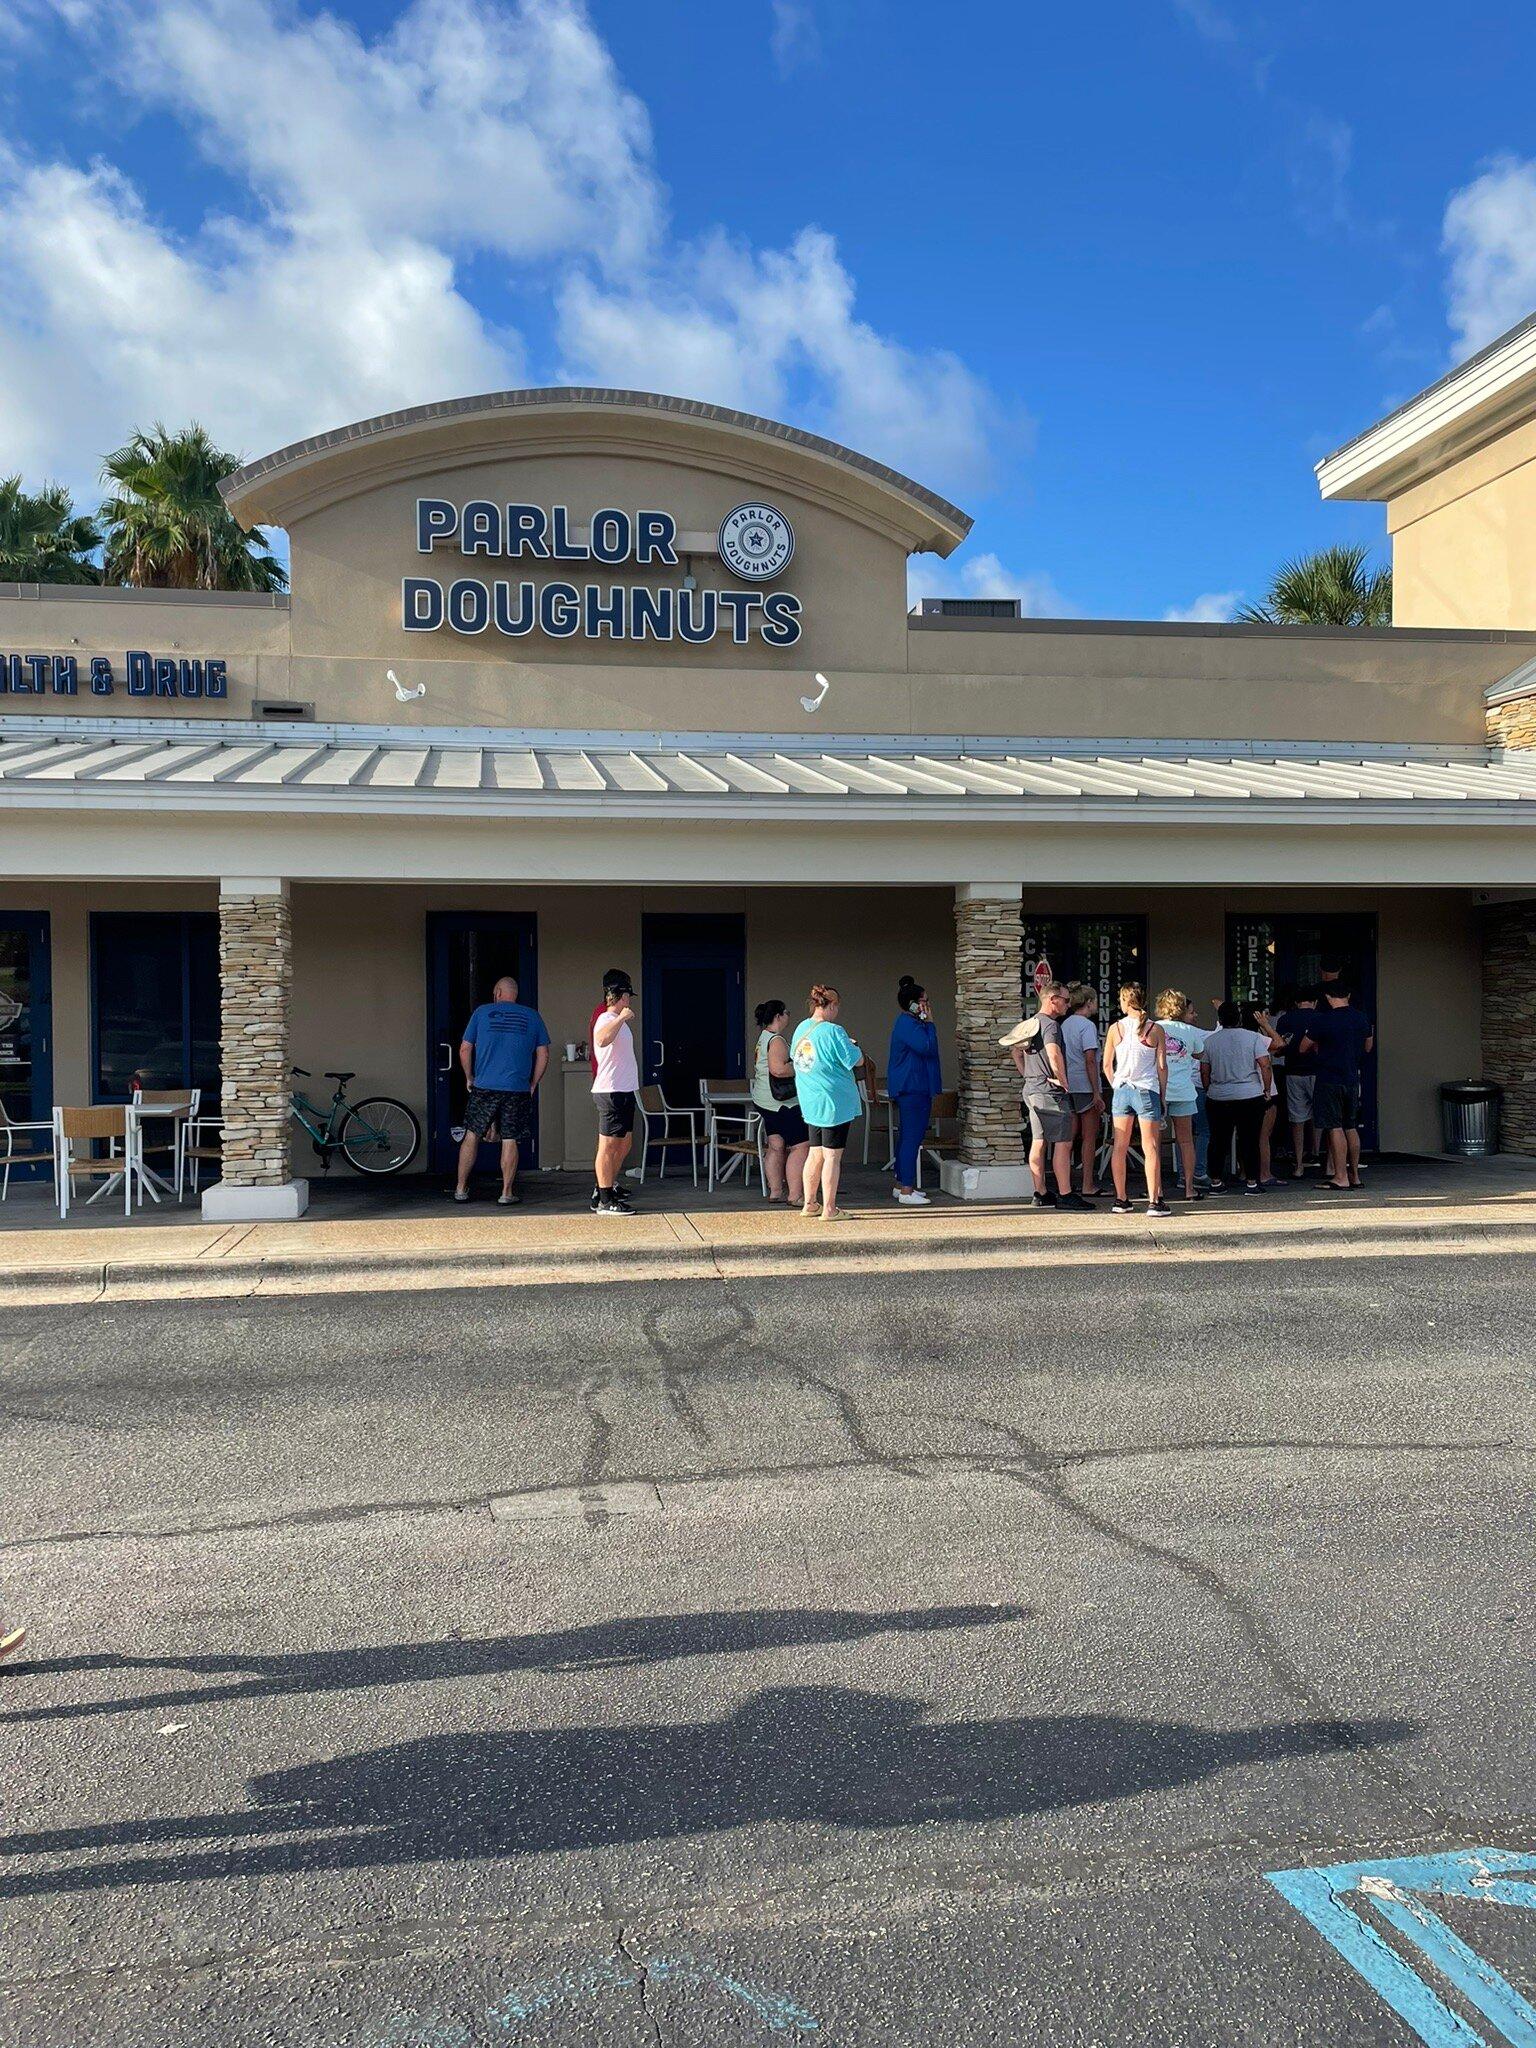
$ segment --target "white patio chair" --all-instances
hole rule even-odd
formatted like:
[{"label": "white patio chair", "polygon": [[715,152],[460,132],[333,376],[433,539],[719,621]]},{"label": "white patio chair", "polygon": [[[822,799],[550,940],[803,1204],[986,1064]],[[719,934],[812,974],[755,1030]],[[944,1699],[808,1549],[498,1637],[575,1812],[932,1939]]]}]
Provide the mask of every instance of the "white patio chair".
[{"label": "white patio chair", "polygon": [[47,1162],[51,1171],[55,1156],[52,1121],[20,1121],[12,1119],[0,1102],[0,1201],[7,1198],[12,1167]]},{"label": "white patio chair", "polygon": [[182,1168],[194,1196],[199,1192],[200,1169],[203,1162],[218,1163],[222,1171],[222,1136],[224,1121],[223,1116],[198,1114],[185,1120],[182,1126]]},{"label": "white patio chair", "polygon": [[[133,1164],[127,1153],[127,1108],[121,1104],[86,1108],[55,1107],[53,1115],[55,1178],[60,1220],[67,1219],[73,1194],[74,1178],[96,1179],[102,1183],[86,1201],[87,1206],[109,1192],[114,1178],[123,1181],[124,1216],[132,1214]],[[110,1150],[106,1156],[96,1156],[90,1148],[97,1141],[107,1141]]]},{"label": "white patio chair", "polygon": [[145,1152],[168,1156],[172,1183],[177,1201],[182,1200],[185,1163],[183,1156],[187,1126],[198,1118],[201,1104],[201,1089],[149,1089],[140,1087],[134,1090],[133,1103],[166,1111],[172,1127],[169,1137],[156,1136],[147,1141],[142,1123],[138,1130],[138,1165],[145,1168]]},{"label": "white patio chair", "polygon": [[[639,1181],[644,1184],[648,1166],[649,1151],[654,1143],[660,1156],[658,1178],[665,1178],[668,1147],[686,1146],[689,1151],[693,1185],[698,1186],[698,1152],[699,1142],[698,1119],[707,1113],[701,1109],[681,1108],[670,1106],[660,1085],[649,1085],[641,1088],[639,1104],[642,1140]],[[687,1136],[672,1136],[671,1126],[674,1122],[686,1124]],[[661,1130],[656,1138],[651,1135],[652,1120],[660,1122]]]},{"label": "white patio chair", "polygon": [[[708,1171],[708,1190],[711,1194],[741,1165],[744,1169],[744,1184],[749,1187],[752,1165],[756,1163],[761,1191],[766,1196],[766,1182],[763,1163],[763,1121],[761,1112],[754,1108],[741,1110],[711,1109],[706,1130],[706,1152]],[[723,1157],[729,1161],[722,1172],[719,1164]]]}]

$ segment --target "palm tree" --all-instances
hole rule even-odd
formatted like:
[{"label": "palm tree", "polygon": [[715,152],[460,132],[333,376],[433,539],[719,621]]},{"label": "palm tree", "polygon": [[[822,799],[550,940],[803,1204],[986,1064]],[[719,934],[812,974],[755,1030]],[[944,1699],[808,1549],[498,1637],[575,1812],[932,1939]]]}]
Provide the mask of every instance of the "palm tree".
[{"label": "palm tree", "polygon": [[218,485],[239,466],[239,459],[216,448],[204,427],[195,423],[173,433],[157,422],[149,431],[139,430],[103,463],[103,480],[112,487],[100,513],[105,539],[105,580],[152,588],[207,589],[271,592],[286,589],[286,572],[257,535],[240,526],[223,502]]},{"label": "palm tree", "polygon": [[1235,615],[1240,622],[1348,626],[1390,626],[1392,622],[1392,573],[1390,567],[1368,567],[1369,551],[1364,546],[1335,545],[1284,563],[1272,580],[1266,601],[1241,608]]},{"label": "palm tree", "polygon": [[91,519],[75,512],[69,493],[62,485],[45,484],[36,493],[25,490],[20,474],[0,478],[0,581],[75,585],[100,583],[102,570],[90,556],[101,546],[102,536]]}]

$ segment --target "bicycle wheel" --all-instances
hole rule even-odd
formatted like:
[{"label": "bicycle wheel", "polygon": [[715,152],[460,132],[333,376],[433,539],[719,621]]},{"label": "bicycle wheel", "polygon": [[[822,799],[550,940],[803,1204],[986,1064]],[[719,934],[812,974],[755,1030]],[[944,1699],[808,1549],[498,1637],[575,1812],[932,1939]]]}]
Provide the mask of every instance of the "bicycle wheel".
[{"label": "bicycle wheel", "polygon": [[418,1120],[409,1108],[392,1098],[375,1097],[351,1106],[340,1131],[339,1144],[344,1157],[359,1173],[385,1175],[400,1171],[412,1161],[421,1142]]}]

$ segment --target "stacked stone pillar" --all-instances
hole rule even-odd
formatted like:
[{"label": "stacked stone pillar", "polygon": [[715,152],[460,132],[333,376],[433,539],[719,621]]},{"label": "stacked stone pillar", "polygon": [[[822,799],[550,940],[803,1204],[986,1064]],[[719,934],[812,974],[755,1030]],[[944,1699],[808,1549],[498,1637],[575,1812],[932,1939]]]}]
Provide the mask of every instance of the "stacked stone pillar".
[{"label": "stacked stone pillar", "polygon": [[238,878],[222,881],[219,904],[219,954],[221,1014],[222,1175],[204,1194],[204,1216],[217,1220],[285,1218],[301,1214],[307,1205],[307,1183],[291,1178],[289,1018],[292,986],[292,928],[288,886],[283,880]]},{"label": "stacked stone pillar", "polygon": [[1021,1016],[1022,952],[1021,886],[1007,883],[971,883],[956,889],[956,995],[959,1159],[945,1162],[944,1184],[951,1192],[973,1196],[1023,1194],[1027,1174],[1020,1134],[1019,1081],[1014,1065],[997,1041]]},{"label": "stacked stone pillar", "polygon": [[1505,1152],[1536,1156],[1536,900],[1493,906],[1484,911],[1483,936],[1482,1030],[1483,1077],[1502,1086],[1501,1143]]},{"label": "stacked stone pillar", "polygon": [[[1491,906],[1483,913],[1482,1018],[1483,1077],[1502,1086],[1501,1145],[1508,1152],[1536,1157],[1536,899]],[[1497,752],[1523,752],[1536,748],[1536,663],[1528,663],[1490,696],[1486,714],[1488,744]]]}]

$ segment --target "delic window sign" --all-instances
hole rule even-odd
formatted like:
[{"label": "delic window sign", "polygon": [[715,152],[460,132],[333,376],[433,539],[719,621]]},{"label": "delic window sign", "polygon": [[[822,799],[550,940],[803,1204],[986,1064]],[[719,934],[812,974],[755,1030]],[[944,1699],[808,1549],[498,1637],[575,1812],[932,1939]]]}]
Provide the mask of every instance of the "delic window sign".
[{"label": "delic window sign", "polygon": [[[551,638],[709,643],[727,621],[735,644],[747,644],[755,626],[766,646],[788,647],[802,637],[800,598],[784,590],[703,590],[664,583],[456,578],[407,577],[402,580],[402,627],[409,632],[497,633],[514,639],[537,631]],[[594,513],[585,538],[576,533],[568,507],[420,498],[416,508],[416,551],[429,555],[439,548],[511,561],[672,569],[679,566],[677,521],[667,511],[603,508]],[[794,544],[788,521],[772,508],[750,507],[729,514],[721,535],[746,511],[766,515],[750,529],[787,563]],[[751,564],[752,581],[772,573],[773,553]]]},{"label": "delic window sign", "polygon": [[[111,657],[61,653],[0,653],[0,695],[106,696],[118,693],[119,677]],[[228,697],[227,660],[162,656],[142,650],[129,650],[121,678],[126,694],[132,697],[214,700]]]}]

